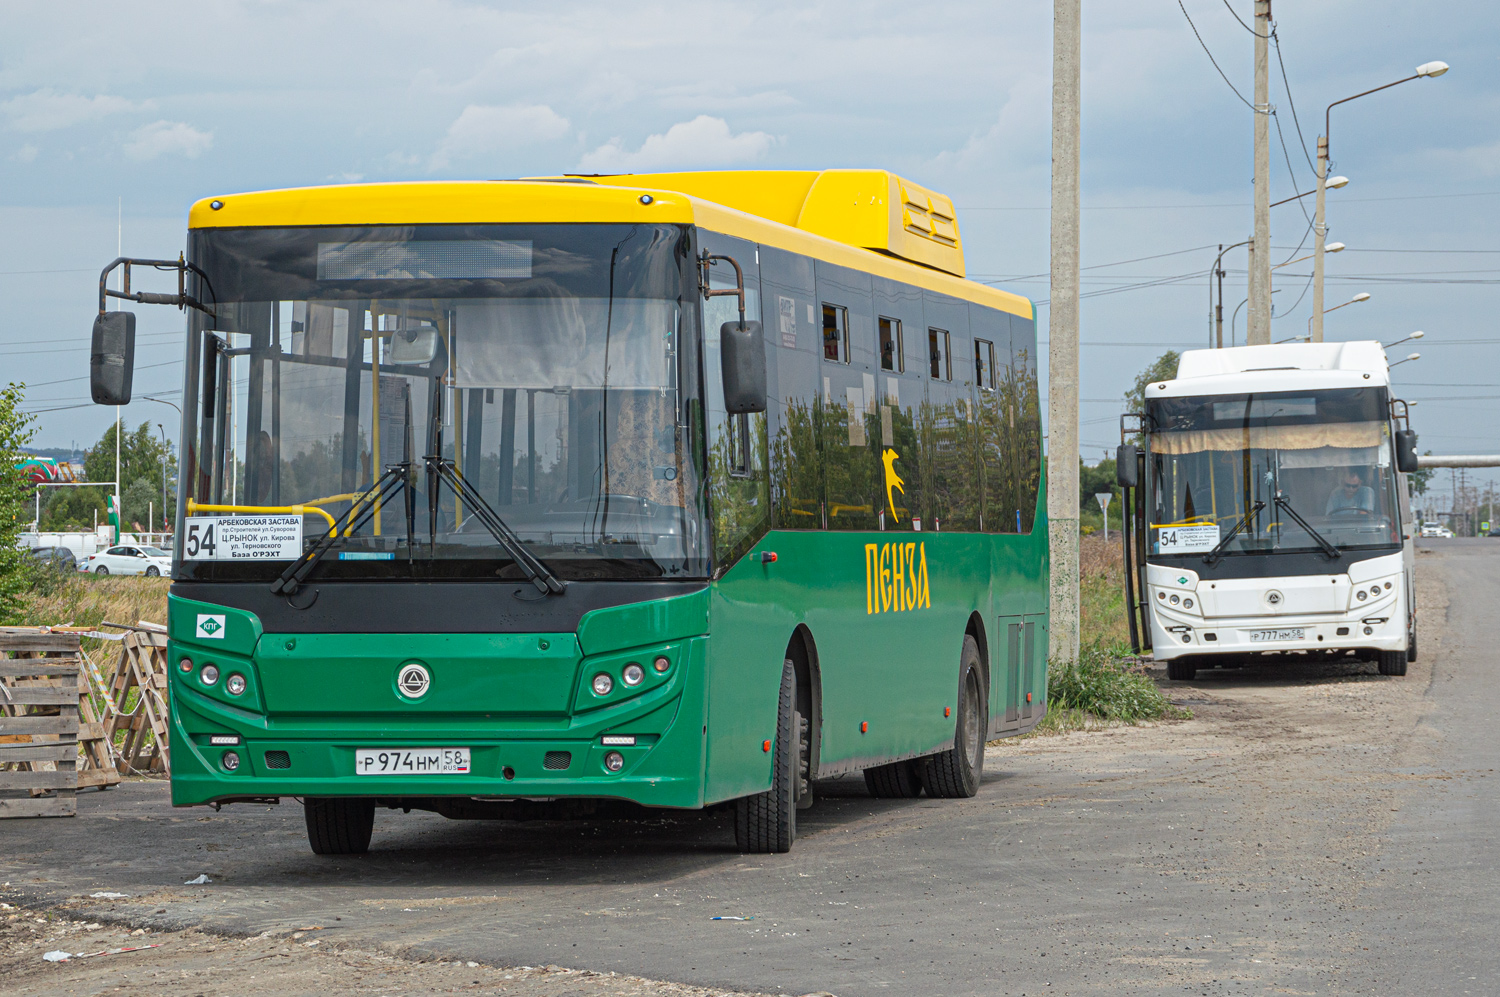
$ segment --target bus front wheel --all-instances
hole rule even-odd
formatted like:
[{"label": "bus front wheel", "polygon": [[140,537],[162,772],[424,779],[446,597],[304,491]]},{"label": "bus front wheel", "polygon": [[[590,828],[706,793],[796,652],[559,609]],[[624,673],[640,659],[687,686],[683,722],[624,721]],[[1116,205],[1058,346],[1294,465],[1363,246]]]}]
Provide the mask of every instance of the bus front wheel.
[{"label": "bus front wheel", "polygon": [[1168,660],[1167,664],[1168,678],[1175,681],[1191,681],[1195,679],[1198,668],[1191,658],[1183,657]]},{"label": "bus front wheel", "polygon": [[987,707],[978,646],[973,636],[965,635],[961,659],[959,693],[954,743],[950,749],[928,757],[921,771],[924,788],[931,797],[968,798],[976,795],[981,781],[984,751],[984,735],[988,726]]},{"label": "bus front wheel", "polygon": [[735,804],[735,833],[738,850],[748,853],[784,853],[789,851],[796,835],[796,794],[800,765],[799,737],[800,717],[796,709],[796,676],[793,662],[788,658],[784,661],[778,706],[778,715],[772,754],[773,775],[770,791],[738,799]]},{"label": "bus front wheel", "polygon": [[1408,660],[1406,650],[1396,651],[1378,651],[1378,670],[1381,675],[1390,676],[1406,676]]},{"label": "bus front wheel", "polygon": [[309,842],[313,852],[322,855],[361,854],[367,852],[372,835],[374,812],[374,801],[366,799],[309,799],[304,800],[304,813]]}]

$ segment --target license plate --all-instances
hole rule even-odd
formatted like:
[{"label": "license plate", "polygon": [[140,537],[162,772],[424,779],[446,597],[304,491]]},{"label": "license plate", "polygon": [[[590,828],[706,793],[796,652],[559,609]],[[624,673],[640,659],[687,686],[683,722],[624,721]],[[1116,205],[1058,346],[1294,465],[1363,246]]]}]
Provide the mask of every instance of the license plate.
[{"label": "license plate", "polygon": [[470,748],[422,748],[418,749],[355,749],[355,769],[357,775],[425,775],[468,774],[470,770]]},{"label": "license plate", "polygon": [[1287,640],[1305,640],[1305,630],[1300,628],[1282,629],[1254,631],[1250,635],[1251,642]]}]

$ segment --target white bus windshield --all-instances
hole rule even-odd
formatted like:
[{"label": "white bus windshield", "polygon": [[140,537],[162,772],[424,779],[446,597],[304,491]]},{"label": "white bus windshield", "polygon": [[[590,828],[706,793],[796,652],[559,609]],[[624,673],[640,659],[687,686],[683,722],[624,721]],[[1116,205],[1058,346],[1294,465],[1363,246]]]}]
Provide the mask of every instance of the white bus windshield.
[{"label": "white bus windshield", "polygon": [[1183,397],[1150,401],[1151,553],[1159,555],[1204,553],[1241,527],[1223,547],[1224,555],[1324,549],[1323,540],[1337,548],[1363,548],[1399,545],[1401,536],[1385,389],[1369,388]]}]

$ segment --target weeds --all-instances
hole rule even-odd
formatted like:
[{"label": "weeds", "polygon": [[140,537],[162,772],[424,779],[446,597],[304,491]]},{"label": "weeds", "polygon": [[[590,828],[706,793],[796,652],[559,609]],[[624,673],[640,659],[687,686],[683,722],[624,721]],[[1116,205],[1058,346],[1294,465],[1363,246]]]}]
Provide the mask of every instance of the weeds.
[{"label": "weeds", "polygon": [[1117,724],[1134,724],[1150,721],[1191,718],[1191,711],[1172,704],[1129,653],[1123,642],[1097,639],[1081,648],[1078,663],[1071,665],[1054,663],[1048,667],[1048,712],[1036,730],[1042,733],[1054,733]]}]

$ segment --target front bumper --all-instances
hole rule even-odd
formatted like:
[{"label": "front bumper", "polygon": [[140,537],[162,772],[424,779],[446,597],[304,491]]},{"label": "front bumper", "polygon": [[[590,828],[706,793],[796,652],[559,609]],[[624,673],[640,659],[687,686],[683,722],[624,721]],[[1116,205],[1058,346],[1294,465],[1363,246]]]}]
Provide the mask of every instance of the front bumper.
[{"label": "front bumper", "polygon": [[[1169,660],[1185,656],[1223,655],[1268,652],[1365,650],[1404,651],[1407,647],[1406,614],[1394,612],[1395,607],[1386,606],[1329,620],[1328,615],[1246,619],[1201,619],[1169,618],[1156,607],[1151,615],[1153,655],[1157,660]],[[1274,631],[1282,632],[1302,630],[1303,639],[1256,639],[1254,635]],[[1384,622],[1363,622],[1384,617]]]}]

